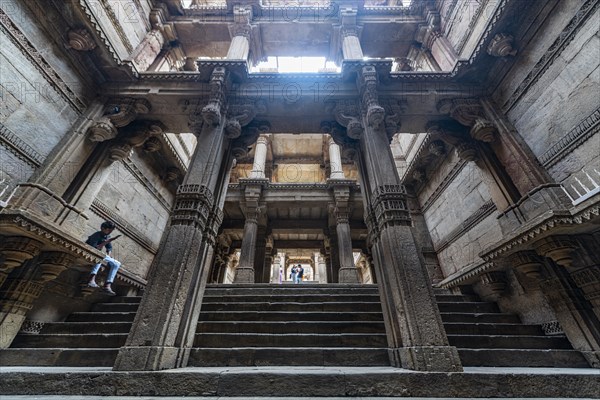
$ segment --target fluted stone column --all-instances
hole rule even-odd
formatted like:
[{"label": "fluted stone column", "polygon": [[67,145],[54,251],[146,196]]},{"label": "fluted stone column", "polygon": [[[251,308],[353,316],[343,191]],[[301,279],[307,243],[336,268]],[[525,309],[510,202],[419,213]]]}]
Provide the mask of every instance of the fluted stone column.
[{"label": "fluted stone column", "polygon": [[412,230],[405,189],[398,176],[385,127],[385,111],[379,104],[377,89],[378,82],[375,67],[366,65],[360,71],[357,83],[361,94],[362,122],[365,131],[359,140],[360,147],[359,164],[365,209],[365,219],[369,232],[382,301],[391,365],[422,371],[462,371],[457,349],[449,344],[435,299],[428,273],[421,260]]},{"label": "fluted stone column", "polygon": [[268,135],[263,134],[258,137],[255,148],[253,167],[250,176],[251,179],[265,179],[265,166],[266,162],[268,139]]},{"label": "fluted stone column", "polygon": [[340,150],[339,145],[336,144],[334,140],[330,137],[328,141],[329,147],[330,171],[331,169],[330,175],[330,179],[345,179],[344,173],[342,167],[342,163]]},{"label": "fluted stone column", "polygon": [[252,8],[238,5],[234,5],[234,24],[230,25],[230,31],[232,35],[232,39],[226,58],[232,60],[247,60],[249,55],[251,27],[250,23],[252,19]]},{"label": "fluted stone column", "polygon": [[183,184],[178,188],[169,225],[164,234],[162,243],[150,269],[147,287],[124,347],[120,348],[113,370],[158,370],[186,366],[190,351],[193,346],[202,299],[213,256],[217,232],[222,220],[222,198],[232,160],[226,152],[228,143],[224,134],[225,113],[223,109],[227,83],[227,72],[224,68],[216,67],[211,77],[211,97],[208,104],[199,112],[194,112],[190,117],[190,128],[197,136],[197,145]]},{"label": "fluted stone column", "polygon": [[317,267],[318,279],[319,283],[326,284],[327,282],[327,271],[326,260],[324,256],[320,254],[317,257]]},{"label": "fluted stone column", "polygon": [[344,60],[362,60],[364,56],[363,53],[358,35],[359,35],[359,27],[356,25],[357,9],[345,9],[341,11],[341,16],[342,26],[340,31],[342,44],[342,54]]}]

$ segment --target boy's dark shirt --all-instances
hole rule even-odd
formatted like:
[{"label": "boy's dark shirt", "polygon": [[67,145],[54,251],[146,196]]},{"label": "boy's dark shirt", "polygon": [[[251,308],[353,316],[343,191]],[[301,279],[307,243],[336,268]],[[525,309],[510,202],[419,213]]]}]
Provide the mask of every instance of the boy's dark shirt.
[{"label": "boy's dark shirt", "polygon": [[[103,231],[98,231],[91,235],[90,235],[86,241],[86,245],[87,243],[95,248],[97,248],[98,244],[102,243],[110,238],[110,234],[105,234],[101,232]],[[112,245],[110,242],[105,244],[105,249],[106,247],[107,252],[112,252]]]}]

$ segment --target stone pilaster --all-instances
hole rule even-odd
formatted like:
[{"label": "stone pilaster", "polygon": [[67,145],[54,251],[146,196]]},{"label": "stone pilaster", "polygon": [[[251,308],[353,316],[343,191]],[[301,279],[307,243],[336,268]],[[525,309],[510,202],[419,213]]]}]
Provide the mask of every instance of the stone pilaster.
[{"label": "stone pilaster", "polygon": [[319,283],[325,284],[328,283],[327,276],[327,270],[326,259],[324,255],[322,254],[318,254],[317,259],[317,275]]},{"label": "stone pilaster", "polygon": [[193,346],[197,323],[205,287],[213,257],[217,231],[223,219],[222,207],[224,191],[223,186],[227,184],[230,157],[226,156],[227,140],[224,134],[225,90],[227,83],[227,72],[222,68],[216,68],[211,77],[211,95],[208,105],[190,115],[190,127],[197,136],[197,146],[183,183],[178,189],[169,225],[164,234],[162,243],[150,269],[146,291],[139,308],[131,330],[124,346],[120,349],[113,370],[158,370],[186,366],[190,350]]},{"label": "stone pilaster", "polygon": [[[274,255],[273,261],[273,265],[272,272],[270,280],[270,283],[276,284],[279,283],[280,272],[280,268],[282,268],[282,258],[278,253]],[[285,270],[282,274],[283,278],[285,278]]]},{"label": "stone pilaster", "polygon": [[458,56],[454,48],[446,36],[440,30],[440,24],[441,22],[439,12],[432,9],[425,12],[426,23],[419,26],[415,39],[418,43],[421,43],[421,48],[429,53],[433,58],[442,71],[451,71],[458,60]]},{"label": "stone pilaster", "polygon": [[330,179],[345,179],[344,173],[342,167],[342,161],[341,157],[340,148],[338,144],[337,145],[331,136],[328,140],[329,153],[330,171]]},{"label": "stone pilaster", "polygon": [[267,153],[267,147],[269,142],[269,138],[267,134],[261,134],[257,140],[255,148],[253,167],[251,171],[250,178],[253,179],[265,179],[265,168]]},{"label": "stone pilaster", "polygon": [[27,237],[15,236],[6,236],[2,238],[2,242],[0,245],[0,287],[3,283],[6,280],[11,271],[23,265],[23,263],[38,255],[43,245],[41,242]]},{"label": "stone pilaster", "polygon": [[361,88],[361,93],[369,91],[368,95],[362,96],[362,118],[365,133],[360,140],[360,168],[363,198],[365,205],[365,221],[367,225],[375,264],[385,320],[391,365],[422,371],[461,371],[462,367],[456,348],[449,345],[434,296],[427,270],[418,254],[418,250],[412,230],[405,189],[400,182],[383,121],[376,95],[377,82],[373,67],[365,66],[361,72],[362,78],[358,80],[369,87]]}]

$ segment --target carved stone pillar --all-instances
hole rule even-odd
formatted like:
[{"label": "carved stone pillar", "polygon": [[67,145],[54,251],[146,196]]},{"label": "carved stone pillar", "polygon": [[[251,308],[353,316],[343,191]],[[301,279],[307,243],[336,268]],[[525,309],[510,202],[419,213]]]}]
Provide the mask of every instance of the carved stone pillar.
[{"label": "carved stone pillar", "polygon": [[327,270],[326,259],[324,255],[322,254],[318,254],[317,259],[317,271],[318,279],[319,283],[325,284],[328,283],[327,274]]},{"label": "carved stone pillar", "polygon": [[436,64],[444,71],[451,71],[454,67],[458,59],[458,56],[454,48],[446,36],[440,30],[440,16],[438,12],[434,10],[428,10],[425,16],[427,23],[419,26],[415,38],[417,42],[421,43],[422,49],[428,52],[434,59]]},{"label": "carved stone pillar", "polygon": [[227,152],[227,141],[224,134],[225,96],[228,79],[225,69],[218,67],[213,72],[210,83],[211,93],[209,104],[201,110],[196,110],[190,117],[190,128],[197,136],[197,145],[183,184],[178,188],[169,225],[164,234],[162,243],[150,269],[147,287],[125,345],[120,349],[113,370],[158,370],[186,366],[193,344],[204,291],[213,256],[217,231],[223,219],[222,204],[232,159]]},{"label": "carved stone pillar", "polygon": [[357,10],[350,8],[341,10],[341,19],[342,25],[341,30],[342,52],[344,60],[362,60],[364,56],[362,50],[359,38],[359,28],[356,24]]},{"label": "carved stone pillar", "polygon": [[267,231],[267,228],[263,223],[258,225],[256,240],[254,259],[255,278],[254,282],[259,283],[267,283],[270,281],[268,279],[270,275],[270,262],[267,268],[266,259]]},{"label": "carved stone pillar", "polygon": [[250,24],[252,20],[252,8],[238,5],[234,5],[234,23],[229,26],[232,39],[226,58],[226,59],[239,60],[248,60],[250,45],[251,25]]},{"label": "carved stone pillar", "polygon": [[358,273],[354,264],[351,234],[349,221],[351,210],[349,202],[350,198],[350,186],[351,182],[347,181],[334,180],[330,180],[329,185],[332,189],[335,202],[333,211],[336,225],[337,240],[340,266],[338,274],[338,283],[355,284],[359,283]]},{"label": "carved stone pillar", "polygon": [[281,283],[280,278],[280,274],[282,278],[283,281],[285,277],[285,275],[284,277],[285,272],[279,272],[282,267],[282,257],[278,254],[280,253],[276,253],[273,259],[273,265],[270,283],[274,284]]},{"label": "carved stone pillar", "polygon": [[266,180],[240,179],[240,183],[245,186],[245,203],[244,208],[246,220],[245,220],[240,259],[240,261],[235,274],[234,283],[255,283],[255,270],[254,266],[258,228],[258,220],[262,211],[259,203],[262,191],[262,186]]},{"label": "carved stone pillar", "polygon": [[358,84],[362,86],[361,91],[370,92],[362,100],[362,121],[365,131],[360,140],[360,151],[359,166],[365,208],[365,217],[376,268],[386,327],[391,365],[423,371],[461,371],[462,367],[456,347],[449,345],[426,268],[422,263],[412,231],[405,189],[400,183],[384,124],[384,117],[378,110],[377,77],[373,66],[364,66]]},{"label": "carved stone pillar", "polygon": [[21,266],[27,261],[38,255],[41,249],[43,244],[36,240],[25,237],[15,236],[6,236],[2,238],[2,242],[0,245],[0,287],[3,284],[12,270]]},{"label": "carved stone pillar", "polygon": [[267,234],[265,241],[265,249],[263,263],[264,261],[264,266],[263,271],[262,278],[261,282],[266,283],[270,283],[272,274],[273,264],[275,253],[273,246],[274,245],[273,238],[270,234]]}]

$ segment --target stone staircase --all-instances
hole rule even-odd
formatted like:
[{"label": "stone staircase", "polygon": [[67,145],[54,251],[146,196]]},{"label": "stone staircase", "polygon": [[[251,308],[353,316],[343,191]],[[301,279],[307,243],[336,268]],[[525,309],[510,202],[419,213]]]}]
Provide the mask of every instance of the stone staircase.
[{"label": "stone staircase", "polygon": [[[190,355],[189,366],[250,366],[254,365],[329,366],[388,366],[384,323],[377,287],[370,285],[208,285],[198,325],[194,348]],[[558,367],[585,368],[588,364],[580,353],[573,350],[565,336],[545,336],[538,325],[523,325],[516,315],[500,313],[495,303],[482,302],[474,295],[452,295],[439,291],[436,297],[450,343],[458,348],[464,366]],[[124,344],[140,301],[140,297],[116,297],[107,302],[95,304],[91,311],[71,314],[65,322],[46,323],[38,335],[18,334],[10,349],[0,350],[0,365],[75,366],[112,366],[120,346]]]}]

